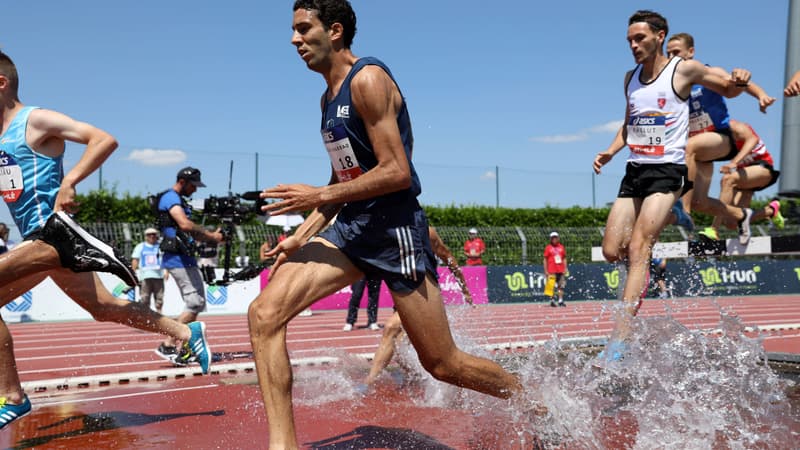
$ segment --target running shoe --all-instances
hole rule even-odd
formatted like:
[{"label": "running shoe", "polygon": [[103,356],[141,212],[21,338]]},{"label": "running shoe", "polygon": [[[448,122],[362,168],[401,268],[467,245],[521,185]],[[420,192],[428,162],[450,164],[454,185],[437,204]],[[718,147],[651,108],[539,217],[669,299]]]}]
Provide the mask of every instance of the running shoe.
[{"label": "running shoe", "polygon": [[162,342],[156,350],[155,349],[155,354],[164,359],[171,362],[174,362],[178,355],[178,351],[176,347],[172,346],[168,346],[163,343]]},{"label": "running shoe", "polygon": [[780,211],[780,203],[778,200],[774,200],[768,204],[772,208],[773,212],[771,219],[773,223],[777,229],[783,229],[785,225],[785,220]]},{"label": "running shoe", "polygon": [[676,224],[684,228],[688,232],[693,232],[695,227],[693,220],[689,214],[685,210],[682,203],[682,199],[678,199],[678,201],[673,205],[672,210],[676,217]]},{"label": "running shoe", "polygon": [[566,305],[564,301],[559,301],[558,304],[559,307],[566,307]]},{"label": "running shoe", "polygon": [[304,317],[309,317],[313,315],[312,309],[308,308],[299,313],[299,316]]},{"label": "running shoe", "polygon": [[606,348],[597,355],[596,360],[607,363],[610,362],[615,362],[619,361],[623,359],[625,354],[628,350],[628,346],[624,343],[620,341],[612,341],[606,344]]},{"label": "running shoe", "polygon": [[23,400],[21,404],[10,404],[5,397],[0,397],[0,431],[16,420],[25,416],[31,412],[32,407],[27,395],[23,395]]},{"label": "running shoe", "polygon": [[129,286],[138,286],[138,280],[128,261],[116,252],[112,247],[93,236],[81,227],[66,212],[60,211],[51,215],[42,230],[42,240],[57,249],[62,266],[76,272],[106,272],[114,274]]},{"label": "running shoe", "polygon": [[551,307],[557,307],[556,301],[551,299],[550,304]]},{"label": "running shoe", "polygon": [[380,330],[380,326],[376,323],[372,323],[368,325],[368,328],[373,331],[375,331]]},{"label": "running shoe", "polygon": [[342,330],[342,331],[347,332],[352,331],[353,327],[353,325],[349,323],[348,323],[346,324],[345,324]]},{"label": "running shoe", "polygon": [[738,225],[739,235],[739,243],[742,245],[747,245],[751,237],[750,221],[753,214],[753,210],[749,208],[742,208],[744,215],[743,219],[739,221]]},{"label": "running shoe", "polygon": [[175,366],[183,367],[187,366],[191,363],[197,362],[197,358],[193,355],[190,349],[186,344],[179,349],[172,362]]},{"label": "running shoe", "polygon": [[698,233],[701,236],[703,236],[711,240],[719,240],[718,232],[716,228],[710,227],[706,227],[706,228]]},{"label": "running shoe", "polygon": [[195,357],[201,368],[203,374],[208,374],[209,372],[211,360],[211,352],[210,347],[207,341],[206,332],[206,325],[202,322],[192,322],[188,324],[191,331],[191,337],[188,342],[183,345],[191,351],[191,356]]}]

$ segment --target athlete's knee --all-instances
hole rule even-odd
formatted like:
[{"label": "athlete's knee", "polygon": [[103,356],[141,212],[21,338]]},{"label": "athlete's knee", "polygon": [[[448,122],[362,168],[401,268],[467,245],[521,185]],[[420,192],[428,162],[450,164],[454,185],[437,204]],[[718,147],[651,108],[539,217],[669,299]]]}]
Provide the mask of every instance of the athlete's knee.
[{"label": "athlete's knee", "polygon": [[707,196],[699,195],[696,191],[692,198],[691,205],[691,210],[703,211],[707,210],[709,205],[709,201]]},{"label": "athlete's knee", "polygon": [[249,305],[248,312],[248,321],[251,332],[251,336],[261,335],[272,336],[285,325],[289,321],[284,317],[283,310],[276,305],[276,302],[267,301],[261,295]]},{"label": "athlete's knee", "polygon": [[639,262],[645,260],[649,260],[651,252],[652,240],[650,237],[641,235],[634,235],[632,238],[628,248],[628,257],[631,262]]},{"label": "athlete's knee", "polygon": [[394,337],[400,334],[403,330],[401,321],[398,316],[394,315],[384,324],[384,335]]},{"label": "athlete's knee", "polygon": [[420,356],[420,362],[424,369],[436,379],[440,381],[455,384],[463,372],[459,357],[460,351],[454,347],[448,354],[441,357],[437,357],[433,358],[424,356]]},{"label": "athlete's knee", "polygon": [[627,249],[623,248],[618,245],[603,243],[602,250],[603,256],[607,262],[612,263],[620,261],[625,258],[627,253]]},{"label": "athlete's knee", "polygon": [[722,188],[734,189],[737,186],[739,178],[737,174],[726,173],[722,178],[720,183]]}]

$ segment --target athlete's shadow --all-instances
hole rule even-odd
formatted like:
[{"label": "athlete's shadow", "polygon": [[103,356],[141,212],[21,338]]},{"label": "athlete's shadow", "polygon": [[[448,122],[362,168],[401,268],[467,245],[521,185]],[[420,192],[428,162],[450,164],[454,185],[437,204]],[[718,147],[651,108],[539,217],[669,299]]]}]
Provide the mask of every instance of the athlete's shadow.
[{"label": "athlete's shadow", "polygon": [[319,441],[306,443],[312,450],[353,450],[378,448],[393,449],[440,450],[453,450],[452,448],[437,441],[431,437],[413,430],[400,428],[388,428],[376,426],[360,426],[350,432]]},{"label": "athlete's shadow", "polygon": [[72,416],[54,423],[39,427],[38,431],[42,431],[68,424],[72,422],[82,422],[82,427],[76,430],[30,438],[19,441],[13,449],[26,449],[44,445],[57,439],[67,438],[116,429],[140,426],[191,416],[221,416],[225,414],[224,409],[197,413],[159,414],[154,415],[139,413],[131,413],[120,411],[103,412],[95,414],[84,414]]}]

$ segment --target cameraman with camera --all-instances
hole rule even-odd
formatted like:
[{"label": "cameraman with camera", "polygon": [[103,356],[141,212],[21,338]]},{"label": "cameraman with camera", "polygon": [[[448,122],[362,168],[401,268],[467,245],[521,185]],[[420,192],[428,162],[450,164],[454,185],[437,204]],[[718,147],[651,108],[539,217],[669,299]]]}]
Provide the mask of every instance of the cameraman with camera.
[{"label": "cameraman with camera", "polygon": [[[177,322],[188,323],[196,320],[199,313],[205,310],[205,292],[202,275],[195,257],[196,241],[219,243],[225,239],[219,228],[214,231],[206,230],[202,225],[196,224],[190,219],[191,209],[184,198],[189,197],[200,187],[205,187],[201,180],[201,171],[192,167],[185,167],[178,172],[176,181],[172,188],[160,193],[155,201],[157,205],[157,221],[163,237],[160,248],[163,252],[162,267],[167,270],[178,286],[185,305],[184,311],[178,316]],[[183,365],[188,364],[189,352],[178,351],[177,342],[168,337],[156,350],[156,354],[176,364]]]}]

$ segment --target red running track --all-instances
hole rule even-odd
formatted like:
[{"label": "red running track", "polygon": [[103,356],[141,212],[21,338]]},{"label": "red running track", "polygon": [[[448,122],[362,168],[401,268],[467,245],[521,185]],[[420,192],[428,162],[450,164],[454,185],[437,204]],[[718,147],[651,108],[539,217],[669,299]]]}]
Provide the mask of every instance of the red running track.
[{"label": "red running track", "polygon": [[[254,383],[246,316],[205,316],[209,340],[217,358],[210,376],[199,376],[197,368],[174,368],[153,354],[162,338],[115,324],[88,322],[11,324],[16,356],[22,383],[34,403],[34,412],[0,433],[0,445],[6,448],[266,448],[267,426],[258,390]],[[484,422],[502,418],[476,418],[465,411],[418,407],[408,400],[410,393],[385,390],[352,406],[335,402],[316,406],[297,406],[296,411],[300,439],[308,448],[396,448],[403,441],[408,449],[438,443],[428,448],[503,448],[497,436],[474,436],[475,430],[487,429]],[[608,302],[572,302],[565,308],[552,308],[545,304],[512,304],[449,309],[453,332],[492,348],[522,348],[557,337],[562,341],[606,338],[612,327]],[[743,324],[762,330],[766,352],[800,353],[800,295],[711,299],[647,300],[642,307],[641,316],[662,316],[667,312],[691,329],[712,330],[718,325],[721,311],[738,316]],[[299,366],[321,363],[344,352],[368,357],[375,350],[381,334],[361,327],[350,333],[341,332],[345,311],[322,311],[311,317],[298,317],[289,325],[288,342],[292,362]],[[380,310],[379,322],[386,321],[392,310]],[[621,445],[613,437],[603,447]],[[407,420],[424,413],[425,420]],[[304,389],[300,380],[295,389]]]}]

